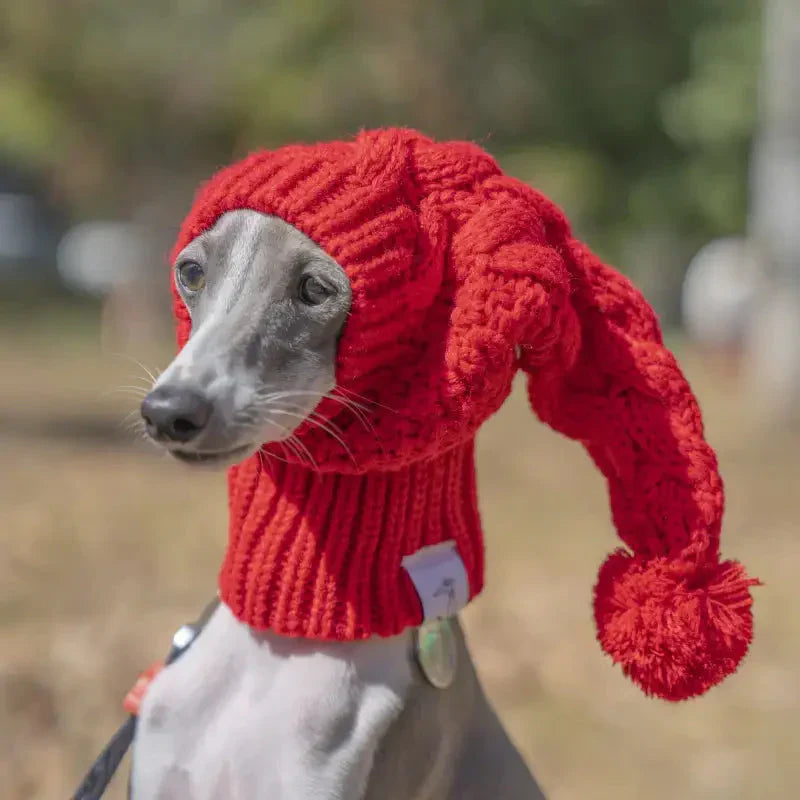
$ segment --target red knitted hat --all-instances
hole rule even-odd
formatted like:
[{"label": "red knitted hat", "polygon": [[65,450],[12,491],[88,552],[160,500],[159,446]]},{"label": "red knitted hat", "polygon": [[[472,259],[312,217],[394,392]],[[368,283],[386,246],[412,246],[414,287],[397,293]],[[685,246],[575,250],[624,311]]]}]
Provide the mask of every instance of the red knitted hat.
[{"label": "red knitted hat", "polygon": [[[600,645],[645,692],[676,700],[701,693],[736,669],[752,638],[750,585],[756,584],[736,561],[720,561],[719,541],[724,492],[715,455],[704,439],[699,407],[672,354],[664,347],[655,314],[632,284],[575,240],[561,211],[535,190],[503,174],[491,156],[469,142],[436,143],[409,129],[363,131],[353,140],[261,151],[217,173],[199,192],[176,245],[175,254],[229,210],[247,208],[281,217],[325,249],[350,276],[353,305],[338,348],[338,391],[365,401],[367,421],[331,399],[323,400],[316,413],[335,423],[353,456],[322,428],[304,423],[296,433],[317,465],[254,456],[229,471],[230,541],[220,575],[220,595],[242,622],[288,635],[342,640],[395,634],[438,612],[429,584],[440,563],[457,560],[464,586],[445,582],[455,609],[479,592],[483,582],[483,547],[475,484],[473,445],[477,427],[503,404],[518,368],[527,374],[531,407],[545,423],[583,444],[608,481],[614,523],[627,549],[617,549],[602,566],[593,601]],[[188,312],[175,292],[179,347],[191,334]]]}]

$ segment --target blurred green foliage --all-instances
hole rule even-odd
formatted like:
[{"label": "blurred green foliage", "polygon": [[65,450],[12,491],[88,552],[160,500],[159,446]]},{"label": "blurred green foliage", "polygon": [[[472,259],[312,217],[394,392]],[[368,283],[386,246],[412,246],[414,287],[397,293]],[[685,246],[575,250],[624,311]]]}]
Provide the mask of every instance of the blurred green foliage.
[{"label": "blurred green foliage", "polygon": [[284,2],[229,0],[6,0],[0,7],[0,148],[12,157],[44,167],[58,191],[78,214],[125,212],[173,180],[199,177],[247,150],[293,140],[348,136],[361,127],[394,124],[416,127],[436,137],[470,138],[491,150],[510,171],[548,193],[566,208],[577,229],[610,257],[619,257],[632,231],[664,231],[687,252],[716,235],[742,230],[745,222],[748,148],[755,124],[760,11],[759,0],[405,0],[295,0]]}]

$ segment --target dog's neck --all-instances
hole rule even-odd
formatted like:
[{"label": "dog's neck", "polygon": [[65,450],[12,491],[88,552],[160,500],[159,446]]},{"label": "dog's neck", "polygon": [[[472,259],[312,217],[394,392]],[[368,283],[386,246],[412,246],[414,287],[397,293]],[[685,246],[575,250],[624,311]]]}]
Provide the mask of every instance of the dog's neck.
[{"label": "dog's neck", "polygon": [[419,595],[402,563],[404,557],[430,546],[453,539],[465,573],[464,602],[479,593],[483,582],[483,549],[475,483],[472,440],[429,459],[418,461],[393,471],[350,475],[321,472],[256,455],[229,472],[230,524],[229,543],[220,575],[220,596],[238,619],[251,627],[284,635],[327,640],[360,640],[376,635],[392,636],[423,621]]},{"label": "dog's neck", "polygon": [[254,631],[236,620],[222,603],[189,651],[155,679],[142,704],[134,757],[132,783],[134,800],[158,797],[192,800],[272,798],[276,800],[376,800],[399,798],[406,800],[482,800],[493,797],[521,800],[542,800],[539,790],[487,703],[477,678],[457,620],[453,618],[456,668],[451,686],[438,690],[425,680],[415,661],[412,629],[397,636],[356,641],[313,641]]}]

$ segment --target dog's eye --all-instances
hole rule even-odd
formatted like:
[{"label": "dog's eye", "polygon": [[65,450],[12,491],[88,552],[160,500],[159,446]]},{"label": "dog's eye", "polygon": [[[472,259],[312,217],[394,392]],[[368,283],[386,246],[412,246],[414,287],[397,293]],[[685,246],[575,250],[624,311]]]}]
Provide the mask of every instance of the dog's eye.
[{"label": "dog's eye", "polygon": [[177,266],[176,272],[179,283],[186,290],[190,292],[197,292],[202,290],[205,286],[206,281],[204,269],[196,262],[192,261],[186,261]]},{"label": "dog's eye", "polygon": [[332,294],[332,290],[320,280],[310,275],[306,275],[301,280],[298,287],[298,294],[301,301],[308,305],[318,305],[324,302]]}]

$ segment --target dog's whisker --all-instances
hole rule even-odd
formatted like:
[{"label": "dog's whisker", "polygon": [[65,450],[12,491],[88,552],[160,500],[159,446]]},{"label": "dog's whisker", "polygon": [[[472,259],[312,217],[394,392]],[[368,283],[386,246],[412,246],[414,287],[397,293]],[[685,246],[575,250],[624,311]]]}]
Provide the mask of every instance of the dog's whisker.
[{"label": "dog's whisker", "polygon": [[300,416],[304,419],[317,419],[328,424],[333,429],[343,436],[343,430],[331,420],[327,419],[315,411],[307,411],[304,405],[284,402],[279,406],[274,403],[269,404],[268,409],[277,410],[281,410],[281,408],[286,406],[297,409],[304,413],[295,415]]},{"label": "dog's whisker", "polygon": [[372,410],[368,405],[364,404],[342,394],[337,394],[337,386],[329,392],[325,394],[330,399],[334,399],[347,405],[354,408],[358,408],[362,412],[367,413]]},{"label": "dog's whisker", "polygon": [[320,472],[319,467],[311,452],[305,444],[292,432],[286,441],[291,442],[300,448],[305,453],[312,468],[318,473]]},{"label": "dog's whisker", "polygon": [[360,419],[366,419],[368,409],[364,406],[353,401],[348,398],[342,397],[332,393],[326,393],[323,397],[337,402],[349,409]]},{"label": "dog's whisker", "polygon": [[[319,473],[319,468],[311,453],[305,445],[294,435],[292,430],[273,419],[268,414],[265,416],[260,416],[256,422],[246,427],[249,429],[259,427],[266,422],[276,427],[282,434],[285,438],[273,442],[279,444],[285,450],[288,445],[294,455],[302,464],[306,464]],[[282,460],[273,453],[267,454]],[[291,463],[287,458],[285,463]],[[262,410],[269,412],[269,408]]]},{"label": "dog's whisker", "polygon": [[337,402],[352,412],[354,416],[358,419],[366,431],[371,434],[381,451],[384,450],[383,445],[374,426],[370,420],[365,407],[345,397],[338,396],[332,393],[326,393],[323,397]]},{"label": "dog's whisker", "polygon": [[299,460],[301,464],[305,465],[307,462],[306,456],[299,450],[295,441],[289,434],[289,438],[277,440],[286,456],[285,463],[293,463],[289,458],[289,454],[293,455],[295,459]]},{"label": "dog's whisker", "polygon": [[274,444],[280,445],[285,457],[278,456],[276,453],[272,452],[263,451],[264,456],[269,459],[274,459],[280,462],[288,464],[294,463],[286,457],[287,451],[284,442],[281,440],[277,440]]},{"label": "dog's whisker", "polygon": [[169,456],[169,452],[161,447],[151,437],[147,435],[143,422],[141,425],[136,425],[130,432],[135,435],[134,439],[143,441],[150,447],[161,452],[162,458],[166,458]]},{"label": "dog's whisker", "polygon": [[344,407],[350,410],[367,430],[374,436],[379,445],[381,445],[376,429],[369,419],[366,408],[348,398],[341,397],[334,394],[329,393],[324,396],[328,399],[338,402]]},{"label": "dog's whisker", "polygon": [[[300,460],[301,464],[306,464],[307,460],[303,453],[297,449],[297,445],[294,439],[281,440],[280,443],[282,449],[287,456],[287,459],[290,453]],[[291,461],[287,460],[287,463],[292,463]]]},{"label": "dog's whisker", "polygon": [[146,427],[143,420],[139,418],[133,418],[127,422],[126,429],[132,432],[140,433],[144,435],[146,432]]},{"label": "dog's whisker", "polygon": [[141,376],[134,376],[132,375],[127,378],[132,381],[138,381],[141,383],[134,383],[134,385],[147,393],[151,391],[154,388],[154,384],[148,379]]},{"label": "dog's whisker", "polygon": [[349,398],[335,394],[337,386],[332,391],[323,393],[307,390],[290,390],[279,392],[273,392],[263,398],[266,401],[276,400],[294,396],[314,396],[320,399],[326,398],[339,403],[350,410],[361,419],[365,419],[369,408]]},{"label": "dog's whisker", "polygon": [[[263,398],[264,402],[270,402],[276,399],[281,399],[285,397],[300,396],[314,396],[320,399],[326,398],[336,402],[351,411],[368,432],[372,434],[381,450],[383,448],[376,431],[367,416],[368,408],[346,397],[339,396],[330,392],[321,394],[317,392],[306,390],[288,390],[281,392],[273,392]],[[303,406],[297,405],[298,408],[304,408]]]},{"label": "dog's whisker", "polygon": [[[344,440],[341,435],[341,429],[337,428],[334,430],[334,425],[314,412],[310,412],[305,415],[284,409],[273,405],[272,409],[274,412],[288,415],[303,421],[307,421],[330,435],[334,440],[338,442],[348,456],[353,462],[355,466],[358,466],[351,449]],[[340,431],[337,434],[336,430]]]},{"label": "dog's whisker", "polygon": [[[379,449],[384,452],[383,444],[365,412],[365,407],[348,398],[328,393],[322,394],[308,390],[295,390],[277,391],[263,389],[255,393],[258,402],[239,411],[235,417],[235,422],[251,430],[255,429],[266,423],[276,424],[272,417],[273,413],[282,413],[302,421],[307,420],[327,433],[340,445],[357,468],[358,465],[353,453],[344,438],[344,431],[332,420],[314,411],[308,411],[307,406],[284,399],[281,403],[274,402],[279,398],[311,396],[331,399],[350,411],[373,437]],[[283,427],[284,433],[289,430]]]},{"label": "dog's whisker", "polygon": [[106,397],[114,393],[118,393],[129,394],[137,397],[144,398],[149,392],[142,387],[128,385],[125,386],[121,386],[115,387],[103,393],[100,397]]},{"label": "dog's whisker", "polygon": [[291,430],[282,425],[270,417],[270,407],[253,407],[247,410],[247,419],[240,423],[245,430],[254,430],[263,426],[266,422],[276,427],[285,435],[291,434]]},{"label": "dog's whisker", "polygon": [[276,444],[279,445],[286,458],[284,459],[288,464],[288,457],[287,448],[284,442],[282,441],[277,441]]},{"label": "dog's whisker", "polygon": [[302,463],[305,463],[303,457],[290,444],[287,444],[287,440],[283,439],[281,440],[276,440],[273,444],[279,445],[284,453],[285,458],[281,459],[286,463],[291,463],[289,456],[293,455],[295,459],[300,459]]},{"label": "dog's whisker", "polygon": [[138,418],[138,409],[134,409],[129,412],[117,423],[120,428],[127,431],[131,431],[138,425],[142,424],[143,421]]},{"label": "dog's whisker", "polygon": [[270,459],[274,459],[282,463],[291,464],[295,463],[289,458],[289,454],[291,453],[303,463],[303,458],[295,451],[287,447],[286,440],[277,440],[269,444],[279,445],[285,457],[278,456],[275,452],[264,451],[265,456]]},{"label": "dog's whisker", "polygon": [[140,361],[132,356],[124,353],[115,352],[110,355],[118,356],[116,357],[126,358],[131,361],[145,371],[151,380],[154,385],[158,379],[149,368]]},{"label": "dog's whisker", "polygon": [[341,428],[332,421],[327,419],[316,412],[310,412],[305,417],[310,423],[322,429],[334,438],[348,454],[355,464],[355,460],[351,450],[344,439],[344,433]]},{"label": "dog's whisker", "polygon": [[138,380],[150,385],[154,384],[151,378],[135,373],[128,375],[128,379],[134,380]]},{"label": "dog's whisker", "polygon": [[284,432],[285,438],[279,441],[286,446],[290,447],[294,454],[302,463],[306,463],[317,472],[319,472],[319,467],[308,448],[299,438],[295,436],[292,430],[274,421],[274,424]]},{"label": "dog's whisker", "polygon": [[395,414],[401,413],[396,409],[390,407],[371,399],[357,393],[342,386],[337,384],[333,390],[334,392],[338,391],[346,395],[348,395],[372,406],[380,408]]}]

